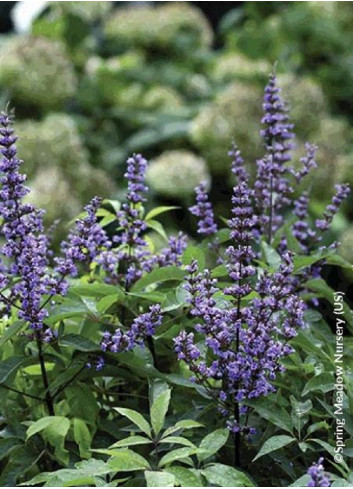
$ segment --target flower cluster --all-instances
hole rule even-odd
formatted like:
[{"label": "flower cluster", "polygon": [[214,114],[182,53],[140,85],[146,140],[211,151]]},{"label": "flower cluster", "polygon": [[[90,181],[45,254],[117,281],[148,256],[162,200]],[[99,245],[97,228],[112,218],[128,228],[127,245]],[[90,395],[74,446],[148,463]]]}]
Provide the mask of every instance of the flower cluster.
[{"label": "flower cluster", "polygon": [[121,208],[117,213],[118,227],[117,234],[113,236],[111,246],[107,246],[96,258],[96,262],[106,271],[107,275],[106,279],[108,282],[119,283],[128,290],[134,282],[140,278],[144,272],[148,272],[157,266],[161,267],[181,264],[180,258],[187,245],[185,235],[180,232],[177,237],[169,237],[168,246],[155,254],[151,253],[143,236],[147,226],[143,219],[143,209],[142,204],[146,201],[145,194],[148,189],[145,183],[145,177],[147,166],[147,161],[141,154],[136,154],[127,160],[127,170],[125,177],[128,183],[126,202],[122,204]]},{"label": "flower cluster", "polygon": [[[186,288],[189,293],[190,314],[201,321],[195,325],[195,332],[204,337],[206,351],[197,347],[195,334],[182,331],[174,341],[179,360],[185,361],[193,373],[195,382],[202,384],[211,396],[217,400],[221,412],[228,417],[228,426],[235,434],[241,430],[248,433],[249,427],[241,424],[240,419],[247,409],[244,404],[245,400],[267,395],[274,390],[273,381],[278,373],[283,371],[282,358],[294,352],[289,342],[305,324],[304,319],[305,304],[299,294],[308,277],[319,276],[322,264],[318,263],[294,275],[293,255],[288,249],[287,240],[284,235],[276,236],[277,241],[276,250],[279,254],[280,264],[263,270],[258,268],[260,242],[265,238],[270,246],[276,232],[283,223],[284,213],[291,206],[297,219],[292,226],[293,235],[299,243],[304,254],[309,254],[311,246],[322,239],[318,232],[327,229],[343,200],[347,197],[349,190],[347,185],[336,185],[336,194],[321,220],[316,221],[316,229],[312,229],[308,219],[309,194],[303,191],[298,199],[293,200],[294,184],[300,184],[311,169],[316,167],[315,156],[317,147],[306,144],[306,156],[301,158],[299,171],[291,162],[292,140],[294,136],[285,105],[281,98],[275,75],[271,75],[265,90],[263,128],[261,135],[265,142],[266,155],[257,162],[257,176],[253,187],[249,184],[250,179],[240,152],[235,145],[229,154],[232,158],[231,170],[236,179],[232,197],[232,218],[228,220],[231,244],[225,250],[224,262],[231,284],[221,287],[208,269],[200,273],[196,261],[187,268]],[[190,211],[199,217],[199,232],[204,235],[213,222],[212,208],[202,185],[196,188],[196,204]]]},{"label": "flower cluster", "polygon": [[[241,429],[238,419],[234,419],[233,414],[234,405],[245,400],[267,395],[274,390],[272,383],[277,373],[284,370],[279,360],[293,351],[288,342],[304,324],[303,315],[305,305],[292,290],[290,275],[293,271],[292,256],[286,253],[284,261],[277,272],[272,275],[265,271],[261,276],[255,289],[257,297],[250,301],[246,307],[240,307],[238,303],[227,302],[228,306],[218,304],[215,297],[221,293],[216,281],[208,269],[199,274],[196,260],[187,267],[188,274],[186,288],[189,293],[190,313],[201,320],[195,327],[196,332],[203,335],[211,356],[205,352],[201,352],[195,344],[193,332],[188,334],[183,330],[174,341],[179,360],[186,361],[194,375],[194,381],[203,385],[210,394],[217,399],[222,414],[228,417],[228,426],[234,433]],[[245,413],[247,408],[242,404],[240,412]],[[209,380],[217,382],[217,388],[210,386],[215,384]],[[237,296],[242,292],[236,290]]]},{"label": "flower cluster", "polygon": [[217,226],[214,219],[214,214],[211,203],[209,201],[206,188],[206,182],[203,182],[195,188],[196,196],[196,205],[189,208],[191,213],[199,218],[198,223],[198,233],[202,235],[207,236],[214,234],[217,230]]},{"label": "flower cluster", "polygon": [[291,141],[294,138],[293,125],[289,123],[286,107],[280,96],[280,89],[277,85],[277,80],[275,75],[270,75],[269,82],[265,89],[264,102],[263,104],[264,114],[262,121],[265,127],[260,134],[264,140],[266,151],[266,155],[257,162],[257,179],[255,184],[256,194],[256,201],[261,218],[260,222],[263,234],[267,234],[271,242],[273,232],[282,222],[282,217],[279,211],[291,202],[288,197],[293,191],[288,176],[292,169],[285,165],[291,158],[290,150],[294,147]]},{"label": "flower cluster", "polygon": [[102,248],[107,249],[111,248],[111,243],[105,232],[97,221],[97,211],[101,203],[101,199],[96,197],[91,200],[90,204],[85,207],[86,216],[76,220],[75,229],[69,235],[67,240],[62,242],[61,247],[65,257],[55,259],[57,265],[56,269],[61,275],[65,276],[69,274],[73,276],[78,274],[77,263],[85,263],[90,264],[99,254]]},{"label": "flower cluster", "polygon": [[324,218],[316,220],[316,227],[322,231],[326,231],[330,226],[334,217],[338,211],[342,203],[348,196],[350,192],[349,184],[336,184],[335,187],[336,192],[332,200],[331,204],[328,205],[324,214]]},{"label": "flower cluster", "polygon": [[330,487],[331,483],[329,477],[325,474],[324,470],[323,461],[323,457],[321,457],[318,461],[317,463],[313,463],[313,465],[309,468],[307,473],[310,477],[310,479],[306,487]]},{"label": "flower cluster", "polygon": [[[0,113],[0,143],[2,158],[0,165],[1,176],[0,207],[0,215],[2,219],[1,235],[6,239],[0,250],[10,264],[8,266],[2,265],[0,274],[1,300],[9,306],[17,307],[19,318],[28,322],[32,329],[39,330],[43,329],[43,322],[48,314],[43,303],[43,296],[48,295],[63,294],[67,291],[65,282],[49,275],[48,268],[48,239],[43,233],[42,213],[29,203],[23,203],[23,198],[28,194],[29,190],[25,185],[26,176],[20,173],[21,160],[17,158],[16,139],[12,126],[11,117],[6,113]],[[6,288],[11,289],[5,293]]]},{"label": "flower cluster", "polygon": [[114,353],[118,353],[130,350],[137,345],[142,345],[145,339],[153,335],[157,327],[161,325],[162,320],[161,309],[160,305],[157,304],[150,307],[148,312],[140,315],[134,319],[128,331],[126,332],[119,328],[112,334],[107,330],[103,335],[103,339],[101,343],[101,347],[103,351],[109,351]]}]

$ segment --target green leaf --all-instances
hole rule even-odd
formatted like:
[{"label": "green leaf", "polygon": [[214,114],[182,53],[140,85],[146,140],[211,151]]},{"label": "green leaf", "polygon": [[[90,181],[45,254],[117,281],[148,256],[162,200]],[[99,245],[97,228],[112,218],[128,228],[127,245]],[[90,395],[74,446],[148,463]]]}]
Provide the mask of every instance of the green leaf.
[{"label": "green leaf", "polygon": [[333,374],[326,372],[317,375],[310,379],[306,384],[302,392],[302,397],[313,391],[318,391],[324,393],[334,390],[334,379]]},{"label": "green leaf", "polygon": [[280,265],[282,260],[281,257],[278,252],[269,245],[264,241],[262,241],[261,244],[262,249],[265,259],[266,263],[276,270],[278,269]]},{"label": "green leaf", "polygon": [[199,247],[195,246],[188,246],[184,252],[183,251],[182,259],[182,263],[185,265],[189,265],[193,260],[197,260],[199,271],[204,270],[205,266],[205,256],[203,252]]},{"label": "green leaf", "polygon": [[94,477],[101,475],[105,475],[115,471],[106,464],[106,463],[101,460],[91,459],[90,460],[77,463],[74,469],[62,469],[55,472],[46,472],[39,474],[27,482],[20,485],[24,486],[33,485],[35,486],[47,482],[46,486],[57,487],[83,486],[94,485]]},{"label": "green leaf", "polygon": [[103,297],[119,293],[121,292],[123,295],[123,290],[114,285],[111,285],[103,283],[84,283],[86,284],[81,284],[70,287],[70,293],[73,293],[79,297],[83,296],[90,297]]},{"label": "green leaf", "polygon": [[41,455],[35,450],[33,450],[33,447],[29,447],[22,445],[14,448],[7,464],[1,468],[0,473],[0,487],[16,487],[18,478],[21,477],[29,471],[37,462]]},{"label": "green leaf", "polygon": [[[329,287],[323,279],[311,279],[304,284],[306,288],[316,293],[318,297],[322,297],[326,299],[329,303],[334,304],[335,298],[334,300],[335,295],[333,289]],[[343,302],[343,314],[346,321],[346,325],[350,330],[353,334],[353,312],[345,302]]]},{"label": "green leaf", "polygon": [[175,450],[174,450],[167,453],[163,456],[159,462],[158,467],[162,467],[171,463],[175,461],[180,460],[187,457],[192,454],[195,453],[195,450],[191,448],[180,448]]},{"label": "green leaf", "polygon": [[149,469],[150,466],[146,459],[134,452],[130,450],[126,450],[116,451],[108,461],[107,465],[118,472],[120,471],[124,472]]},{"label": "green leaf", "polygon": [[18,334],[20,330],[24,327],[26,323],[23,321],[14,321],[10,326],[6,327],[6,328],[1,336],[0,341],[0,347],[2,346],[14,336]]},{"label": "green leaf", "polygon": [[54,453],[58,460],[65,465],[69,462],[69,454],[64,445],[66,436],[70,427],[70,420],[63,416],[48,416],[43,418],[42,418],[30,426],[27,431],[27,439],[38,433],[43,431],[42,437],[48,441],[54,448]]},{"label": "green leaf", "polygon": [[201,462],[208,458],[219,451],[222,446],[224,446],[228,439],[229,435],[229,430],[225,429],[218,429],[207,435],[202,441],[201,441],[197,455],[199,462]]},{"label": "green leaf", "polygon": [[104,297],[99,301],[97,305],[97,309],[100,314],[104,314],[112,305],[117,304],[124,298],[124,295],[118,294],[114,293],[116,294],[109,295]]},{"label": "green leaf", "polygon": [[257,413],[263,418],[270,422],[274,425],[290,433],[293,431],[293,427],[291,417],[286,410],[268,399],[263,398],[259,398],[254,401],[247,402],[248,405],[254,407]]},{"label": "green leaf", "polygon": [[182,487],[201,487],[203,486],[202,482],[198,476],[193,472],[189,469],[179,466],[172,466],[165,469],[163,471],[173,474],[175,478],[177,483]]},{"label": "green leaf", "polygon": [[21,442],[19,439],[15,438],[6,438],[0,440],[0,460],[4,459],[15,447],[20,446]]},{"label": "green leaf", "polygon": [[310,480],[310,476],[306,474],[302,476],[301,477],[291,484],[290,485],[289,487],[306,487]]},{"label": "green leaf", "polygon": [[86,423],[82,420],[78,418],[73,419],[74,436],[75,442],[78,444],[79,448],[80,457],[84,459],[88,459],[92,456],[90,451],[92,439],[91,435]]},{"label": "green leaf", "polygon": [[169,436],[165,438],[162,438],[159,443],[178,444],[190,447],[192,448],[196,448],[196,446],[190,441],[183,437],[175,436]]},{"label": "green leaf", "polygon": [[74,348],[76,350],[86,352],[100,351],[100,347],[93,342],[87,338],[78,334],[71,333],[73,334],[68,334],[64,336],[60,340],[60,345],[62,346]]},{"label": "green leaf", "polygon": [[185,271],[181,270],[179,267],[173,266],[168,266],[155,269],[141,278],[141,279],[136,282],[132,289],[132,292],[136,292],[142,290],[148,286],[156,283],[168,281],[182,281],[185,275]]},{"label": "green leaf", "polygon": [[59,427],[59,433],[61,429],[64,434],[65,430],[67,432],[66,428],[68,423],[68,429],[70,425],[70,421],[66,417],[60,416],[46,416],[31,424],[27,430],[26,437],[27,435],[27,439],[44,430],[50,426],[50,425],[55,424]]},{"label": "green leaf", "polygon": [[142,431],[150,438],[152,438],[151,428],[149,424],[143,416],[139,413],[133,410],[124,408],[113,408],[120,414],[126,417],[136,425]]},{"label": "green leaf", "polygon": [[144,437],[136,435],[137,436],[131,436],[115,443],[109,447],[110,449],[115,448],[119,448],[137,445],[151,444],[153,442],[152,441]]},{"label": "green leaf", "polygon": [[296,441],[295,438],[291,437],[287,435],[278,435],[272,437],[265,441],[265,442],[260,450],[256,456],[253,460],[254,461],[265,455],[277,450],[285,446],[286,446],[294,441]]},{"label": "green leaf", "polygon": [[23,357],[17,356],[12,356],[0,362],[0,384],[5,382],[8,378],[9,377],[18,370],[21,365],[23,361]]},{"label": "green leaf", "polygon": [[313,255],[309,256],[303,255],[305,256],[301,255],[294,256],[293,260],[294,268],[294,272],[299,272],[302,268],[306,268],[324,259],[327,255],[323,254],[315,254]]},{"label": "green leaf", "polygon": [[153,220],[148,220],[150,221],[146,221],[147,227],[152,229],[155,231],[167,241],[168,239],[168,237],[165,230],[163,226],[160,222]]},{"label": "green leaf", "polygon": [[194,420],[182,420],[178,422],[173,426],[169,427],[163,434],[162,438],[163,438],[172,434],[179,430],[188,429],[190,429],[204,427],[204,425]]},{"label": "green leaf", "polygon": [[145,477],[147,485],[147,487],[174,487],[175,482],[175,478],[174,475],[166,472],[156,471],[145,471]]},{"label": "green leaf", "polygon": [[326,421],[322,421],[313,424],[308,427],[307,431],[307,435],[309,435],[317,431],[322,430],[328,431],[330,427]]},{"label": "green leaf", "polygon": [[84,420],[89,424],[94,423],[98,415],[99,411],[99,407],[93,391],[90,386],[83,383],[76,383],[75,385],[71,385],[65,389],[65,393],[67,398],[70,409],[70,415]]},{"label": "green leaf", "polygon": [[160,206],[153,209],[146,215],[145,220],[146,221],[147,221],[161,214],[172,210],[178,209],[181,207],[173,206]]},{"label": "green leaf", "polygon": [[212,270],[212,277],[214,278],[218,278],[227,276],[228,278],[228,271],[225,265],[221,264],[223,265],[219,265]]},{"label": "green leaf", "polygon": [[160,394],[155,400],[152,405],[150,414],[151,418],[151,422],[155,435],[157,436],[163,427],[165,420],[166,413],[167,413],[170,401],[171,393],[170,388]]},{"label": "green leaf", "polygon": [[50,317],[46,318],[46,324],[53,325],[59,321],[69,318],[83,318],[88,315],[90,311],[89,311],[87,307],[82,301],[77,299],[73,300],[66,298],[63,303],[57,306],[53,307]]},{"label": "green leaf", "polygon": [[[23,372],[29,375],[38,376],[40,376],[42,373],[40,365],[33,365],[23,368]],[[45,362],[45,367],[47,372],[48,372],[52,371],[55,367],[55,363],[51,362]]]},{"label": "green leaf", "polygon": [[234,468],[233,467],[216,463],[218,464],[213,464],[207,467],[201,471],[204,476],[211,485],[211,486],[230,487],[256,487],[256,485],[245,473]]},{"label": "green leaf", "polygon": [[189,429],[204,427],[205,426],[201,423],[197,421],[193,420],[181,420],[177,422],[175,426],[178,428]]},{"label": "green leaf", "polygon": [[332,254],[327,257],[325,261],[329,264],[331,265],[335,265],[345,269],[351,270],[352,272],[353,268],[353,265],[341,256],[337,254]]}]

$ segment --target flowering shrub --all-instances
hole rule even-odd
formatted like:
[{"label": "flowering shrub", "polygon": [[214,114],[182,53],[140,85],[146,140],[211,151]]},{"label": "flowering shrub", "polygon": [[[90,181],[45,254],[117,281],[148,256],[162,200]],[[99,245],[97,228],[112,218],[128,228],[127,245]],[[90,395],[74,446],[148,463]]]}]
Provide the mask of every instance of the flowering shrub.
[{"label": "flowering shrub", "polygon": [[[93,198],[71,228],[58,254],[51,250],[51,233],[43,230],[43,212],[29,203],[21,161],[18,157],[11,113],[0,114],[1,175],[0,208],[2,240],[0,278],[0,296],[2,309],[0,378],[2,423],[1,440],[2,470],[0,481],[3,487],[17,484],[61,486],[206,486],[234,487],[279,486],[344,486],[352,482],[352,473],[346,460],[352,456],[348,449],[338,464],[335,454],[335,424],[332,397],[335,386],[335,338],[321,312],[320,304],[335,300],[323,278],[327,265],[353,268],[336,253],[337,245],[324,238],[349,191],[348,184],[338,185],[322,217],[313,220],[308,211],[310,176],[316,167],[316,147],[309,144],[298,165],[292,162],[294,132],[274,74],[265,89],[261,134],[265,154],[256,161],[256,176],[250,176],[238,147],[230,149],[230,167],[234,185],[228,217],[219,217],[213,207],[207,181],[197,184],[195,203],[189,210],[197,222],[196,235],[203,239],[197,244],[181,232],[169,237],[156,217],[177,209],[165,206],[148,210],[147,161],[140,153],[128,158],[126,172],[127,192],[122,202]],[[352,358],[348,353],[342,411],[349,420]],[[353,330],[352,312],[342,302],[342,316],[349,331]],[[156,233],[166,242],[162,247],[157,247]],[[347,423],[346,438],[352,435],[351,426]],[[324,472],[322,455],[329,470]]]}]

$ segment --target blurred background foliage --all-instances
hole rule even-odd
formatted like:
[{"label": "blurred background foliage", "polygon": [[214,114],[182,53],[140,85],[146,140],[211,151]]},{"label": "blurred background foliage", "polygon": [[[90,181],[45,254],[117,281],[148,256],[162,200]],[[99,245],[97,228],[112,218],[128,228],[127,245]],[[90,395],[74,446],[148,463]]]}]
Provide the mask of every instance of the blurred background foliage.
[{"label": "blurred background foliage", "polygon": [[[193,199],[193,186],[202,179],[208,182],[219,212],[227,218],[229,210],[222,204],[228,200],[232,184],[227,153],[233,140],[240,146],[251,171],[263,151],[259,135],[263,86],[275,62],[284,94],[288,99],[296,129],[298,146],[294,156],[299,160],[306,140],[319,144],[317,177],[313,183],[312,211],[318,215],[331,197],[328,189],[336,182],[344,180],[353,184],[352,122],[353,118],[353,2],[222,2],[223,15],[216,11],[215,2],[57,2],[46,2],[33,18],[31,25],[2,35],[0,39],[0,101],[3,106],[9,99],[16,110],[20,138],[19,151],[32,184],[34,201],[47,209],[47,222],[60,219],[64,222],[76,215],[82,204],[95,194],[115,198],[120,198],[125,159],[130,153],[142,151],[151,161],[148,180],[155,203],[176,204],[182,208],[174,212],[174,222],[167,222],[172,227],[177,225],[192,234],[192,221],[184,211]],[[353,197],[335,222],[334,231],[342,241],[341,252],[349,259],[353,260],[353,247],[349,244],[353,235]],[[214,11],[208,16],[201,9]]]}]

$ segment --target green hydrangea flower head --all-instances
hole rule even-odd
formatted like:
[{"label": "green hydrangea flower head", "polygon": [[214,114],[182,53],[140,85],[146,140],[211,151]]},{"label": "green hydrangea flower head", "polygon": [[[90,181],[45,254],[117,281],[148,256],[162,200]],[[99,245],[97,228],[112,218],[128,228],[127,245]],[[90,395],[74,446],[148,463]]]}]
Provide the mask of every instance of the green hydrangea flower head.
[{"label": "green hydrangea flower head", "polygon": [[12,38],[3,45],[0,50],[0,87],[7,92],[10,99],[15,103],[33,106],[45,111],[56,109],[62,106],[64,102],[74,95],[77,87],[77,81],[73,66],[61,43],[44,38],[28,36],[19,36]]},{"label": "green hydrangea flower head", "polygon": [[237,80],[258,81],[263,84],[267,81],[268,75],[272,69],[271,65],[266,60],[253,60],[240,53],[226,52],[216,58],[213,70],[212,71],[212,75],[217,82],[228,82]]},{"label": "green hydrangea flower head", "polygon": [[185,2],[172,2],[152,7],[146,4],[138,7],[116,9],[115,13],[107,20],[105,27],[105,33],[108,39],[115,41],[124,46],[130,47],[140,47],[144,49],[151,49],[155,48],[160,51],[175,51],[183,48],[208,48],[212,43],[213,37],[212,30],[206,18],[199,9]]},{"label": "green hydrangea flower head", "polygon": [[156,110],[170,110],[177,109],[183,106],[183,100],[177,91],[170,87],[162,86],[154,86],[149,89],[145,95],[143,99],[142,104],[145,109]]},{"label": "green hydrangea flower head", "polygon": [[59,16],[71,14],[76,16],[88,22],[94,22],[98,20],[103,19],[107,16],[112,8],[112,2],[108,1],[91,1],[87,2],[73,1],[55,1],[49,3],[50,9],[50,14]]},{"label": "green hydrangea flower head", "polygon": [[146,180],[149,187],[162,196],[180,200],[186,199],[193,195],[195,186],[205,180],[209,186],[210,182],[210,177],[205,160],[189,151],[183,150],[171,150],[163,153],[151,162],[147,171]]},{"label": "green hydrangea flower head", "polygon": [[261,90],[255,85],[237,82],[230,85],[218,95],[215,101],[203,107],[191,124],[190,135],[193,142],[205,158],[212,174],[229,174],[230,161],[226,150],[230,150],[233,140],[240,147],[245,149],[243,153],[246,161],[255,162],[256,158],[260,157],[262,150],[262,144],[259,132],[261,115]]}]

